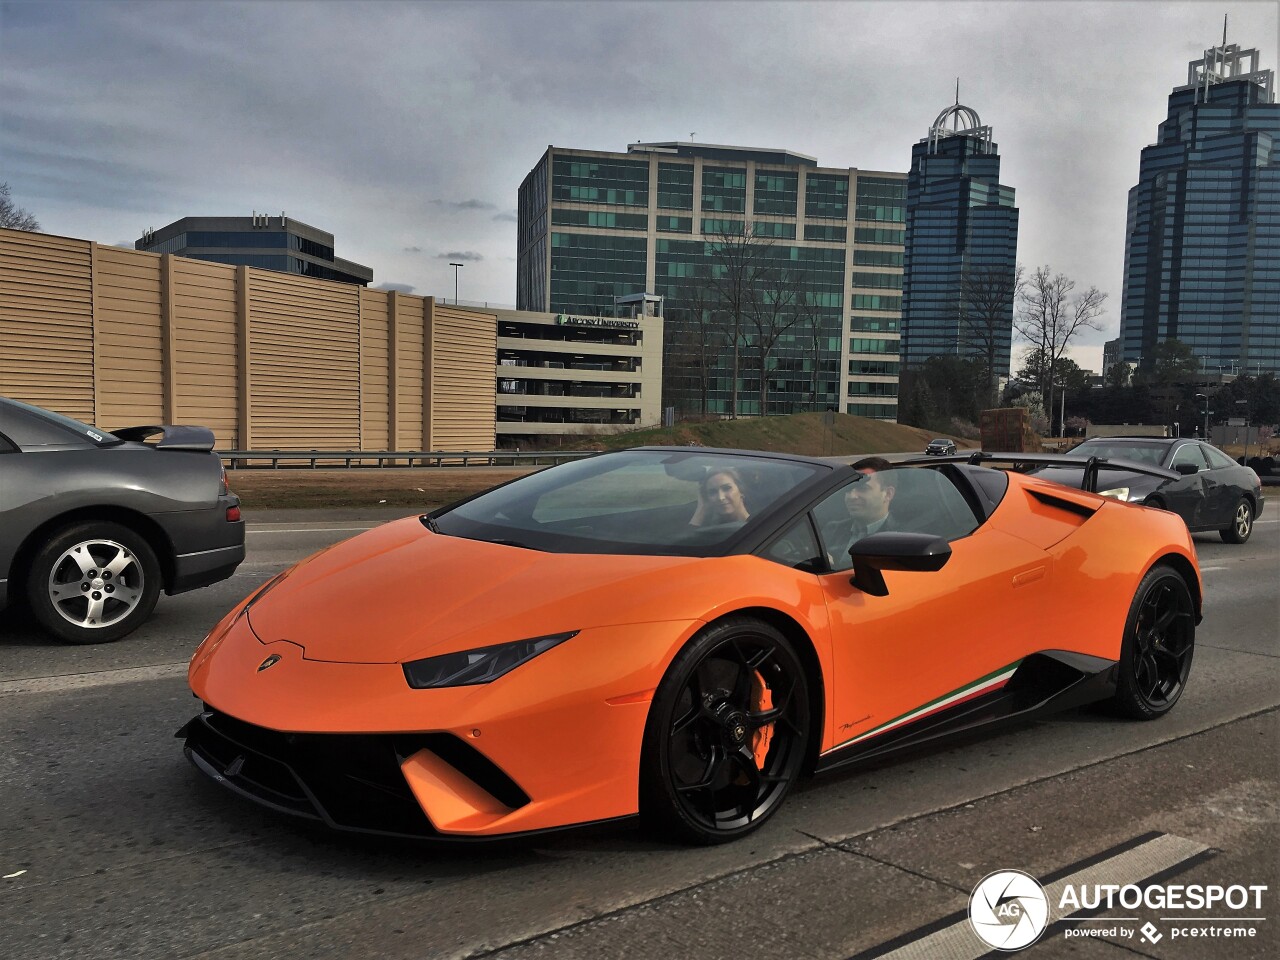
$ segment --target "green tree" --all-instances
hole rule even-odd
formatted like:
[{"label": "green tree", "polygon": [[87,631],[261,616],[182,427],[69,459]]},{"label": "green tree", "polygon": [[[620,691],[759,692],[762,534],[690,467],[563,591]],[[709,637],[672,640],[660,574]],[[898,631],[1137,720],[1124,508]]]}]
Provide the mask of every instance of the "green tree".
[{"label": "green tree", "polygon": [[1156,348],[1153,368],[1150,375],[1150,383],[1163,386],[1196,381],[1201,373],[1200,364],[1191,347],[1177,338],[1170,338],[1160,342]]}]

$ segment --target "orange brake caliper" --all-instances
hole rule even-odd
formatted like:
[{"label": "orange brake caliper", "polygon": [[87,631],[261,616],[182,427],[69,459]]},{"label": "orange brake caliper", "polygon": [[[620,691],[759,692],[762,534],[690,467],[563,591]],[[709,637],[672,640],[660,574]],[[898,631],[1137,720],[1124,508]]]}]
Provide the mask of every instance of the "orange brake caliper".
[{"label": "orange brake caliper", "polygon": [[[763,769],[772,741],[774,722],[759,727],[752,735],[752,748],[758,769]],[[764,712],[773,708],[773,701],[771,693],[759,671],[755,671],[752,680],[752,698],[756,712]]]}]

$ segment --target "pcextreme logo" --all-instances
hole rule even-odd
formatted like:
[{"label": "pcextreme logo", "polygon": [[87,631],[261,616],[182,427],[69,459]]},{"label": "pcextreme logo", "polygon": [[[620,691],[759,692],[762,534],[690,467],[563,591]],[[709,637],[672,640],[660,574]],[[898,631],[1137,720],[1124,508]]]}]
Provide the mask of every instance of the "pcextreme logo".
[{"label": "pcextreme logo", "polygon": [[978,883],[971,896],[969,904],[969,917],[972,928],[982,941],[995,949],[1009,952],[1020,950],[1036,942],[1043,933],[1048,923],[1049,911],[1048,897],[1040,883],[1027,874],[1016,870],[1004,870],[990,874]]}]

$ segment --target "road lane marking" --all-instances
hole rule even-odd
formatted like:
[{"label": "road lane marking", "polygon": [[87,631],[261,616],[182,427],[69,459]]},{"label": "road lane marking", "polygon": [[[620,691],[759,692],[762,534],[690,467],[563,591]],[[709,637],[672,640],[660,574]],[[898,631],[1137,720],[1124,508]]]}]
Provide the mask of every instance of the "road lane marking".
[{"label": "road lane marking", "polygon": [[[1098,910],[1077,909],[1058,916],[1054,905],[1060,902],[1063,891],[1069,886],[1108,884],[1141,886],[1145,883],[1185,870],[1211,855],[1210,847],[1172,834],[1148,834],[1068,868],[1069,873],[1055,872],[1040,880],[1050,905],[1050,920],[1039,942],[1043,943],[1068,923],[1088,919],[1115,921],[1123,918],[1093,916]],[[854,955],[850,960],[934,960],[943,956],[949,960],[975,960],[992,952],[992,948],[979,939],[972,929],[966,909],[882,945]]]},{"label": "road lane marking", "polygon": [[1200,569],[1201,573],[1224,570],[1229,569],[1229,567],[1225,565],[1220,565],[1216,566],[1202,566]]},{"label": "road lane marking", "polygon": [[53,677],[40,677],[0,681],[0,698],[19,694],[59,692],[70,690],[78,690],[129,683],[173,678],[187,675],[188,661],[182,662]]}]

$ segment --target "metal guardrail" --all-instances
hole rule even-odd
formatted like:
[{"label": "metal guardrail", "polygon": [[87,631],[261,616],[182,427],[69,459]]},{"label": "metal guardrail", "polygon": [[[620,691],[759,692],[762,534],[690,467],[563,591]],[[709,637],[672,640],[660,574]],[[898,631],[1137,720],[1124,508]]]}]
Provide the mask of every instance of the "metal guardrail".
[{"label": "metal guardrail", "polygon": [[319,461],[341,462],[345,468],[354,468],[373,463],[378,467],[406,465],[428,467],[522,465],[554,464],[593,455],[600,451],[354,451],[317,450],[299,451],[265,450],[226,450],[214,452],[226,463],[228,469],[251,469],[251,461],[270,461],[270,469],[279,469],[281,463],[301,465],[306,462],[311,469],[317,469]]}]

